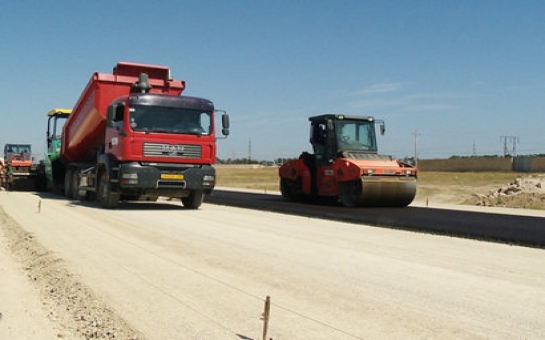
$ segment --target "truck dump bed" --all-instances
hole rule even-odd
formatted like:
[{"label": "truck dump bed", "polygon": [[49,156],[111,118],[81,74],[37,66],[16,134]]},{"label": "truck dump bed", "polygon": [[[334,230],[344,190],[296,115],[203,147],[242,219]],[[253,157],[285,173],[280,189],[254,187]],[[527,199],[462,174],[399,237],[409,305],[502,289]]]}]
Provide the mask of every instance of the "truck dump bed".
[{"label": "truck dump bed", "polygon": [[152,87],[149,93],[155,93],[175,95],[180,95],[185,87],[185,82],[171,79],[169,67],[161,66],[119,62],[111,74],[103,73],[94,73],[73,109],[63,129],[61,156],[65,163],[90,161],[94,159],[98,147],[104,143],[107,108],[114,99],[130,94],[131,86],[138,81],[140,73],[146,73],[149,78],[149,83]]}]

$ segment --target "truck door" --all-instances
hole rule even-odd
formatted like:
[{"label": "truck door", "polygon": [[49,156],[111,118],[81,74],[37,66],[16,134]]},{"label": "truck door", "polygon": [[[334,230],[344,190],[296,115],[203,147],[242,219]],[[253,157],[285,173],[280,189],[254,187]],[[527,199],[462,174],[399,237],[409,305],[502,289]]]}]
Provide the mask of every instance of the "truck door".
[{"label": "truck door", "polygon": [[105,140],[105,153],[110,153],[114,155],[117,160],[122,160],[123,156],[123,140],[127,135],[124,127],[125,125],[125,104],[122,102],[114,102],[108,107],[107,120],[107,126]]}]

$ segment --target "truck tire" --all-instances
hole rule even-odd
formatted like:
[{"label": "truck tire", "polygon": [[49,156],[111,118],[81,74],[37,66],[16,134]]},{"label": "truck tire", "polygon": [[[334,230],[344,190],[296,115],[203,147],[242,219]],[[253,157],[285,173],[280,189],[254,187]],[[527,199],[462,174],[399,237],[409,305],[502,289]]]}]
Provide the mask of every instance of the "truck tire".
[{"label": "truck tire", "polygon": [[203,200],[203,190],[192,190],[188,196],[186,197],[181,198],[182,203],[185,208],[192,209],[197,209],[202,204]]},{"label": "truck tire", "polygon": [[103,171],[100,177],[98,197],[97,197],[102,207],[108,209],[114,209],[118,207],[119,201],[119,194],[111,192],[111,187],[110,183],[107,178],[105,170]]},{"label": "truck tire", "polygon": [[65,173],[64,184],[64,194],[66,198],[71,199],[73,198],[73,172],[71,169],[67,169]]},{"label": "truck tire", "polygon": [[80,177],[78,172],[74,171],[72,175],[72,198],[75,200],[85,200],[86,196],[86,191],[84,190],[79,190],[78,187],[80,183]]}]

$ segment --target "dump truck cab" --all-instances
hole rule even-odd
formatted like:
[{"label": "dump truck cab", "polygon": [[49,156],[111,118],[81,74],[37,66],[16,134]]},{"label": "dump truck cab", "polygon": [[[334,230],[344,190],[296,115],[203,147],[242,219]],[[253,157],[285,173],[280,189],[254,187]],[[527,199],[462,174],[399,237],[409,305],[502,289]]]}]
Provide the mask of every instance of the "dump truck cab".
[{"label": "dump truck cab", "polygon": [[[197,206],[201,204],[202,194],[210,194],[215,184],[215,171],[213,167],[216,155],[216,146],[213,125],[214,106],[211,101],[202,98],[143,93],[136,93],[116,100],[107,108],[104,159],[98,161],[104,163],[104,171],[108,171],[113,163],[118,169],[118,180],[116,189],[123,192],[123,197],[155,200],[158,196],[175,197],[187,191],[189,196],[180,197],[186,206]],[[103,192],[99,190],[99,195],[112,195]],[[106,155],[111,156],[112,160],[106,160]],[[117,174],[110,173],[111,178]]]},{"label": "dump truck cab", "polygon": [[299,159],[286,163],[279,169],[280,187],[283,196],[289,200],[303,200],[309,197],[323,197],[338,198],[343,205],[351,207],[356,206],[405,206],[411,203],[416,193],[416,181],[418,170],[410,165],[393,159],[389,156],[378,154],[376,131],[377,122],[381,134],[385,134],[385,123],[370,116],[355,116],[340,114],[326,114],[309,118],[310,124],[310,140],[314,153],[303,152]]}]

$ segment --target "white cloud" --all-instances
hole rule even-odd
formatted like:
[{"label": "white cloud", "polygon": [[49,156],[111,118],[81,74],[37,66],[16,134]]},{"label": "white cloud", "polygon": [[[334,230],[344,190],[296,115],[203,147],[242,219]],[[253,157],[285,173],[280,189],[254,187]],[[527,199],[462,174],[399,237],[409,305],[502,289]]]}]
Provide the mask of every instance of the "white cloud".
[{"label": "white cloud", "polygon": [[417,112],[444,111],[448,111],[455,110],[456,106],[448,104],[443,104],[431,103],[429,104],[416,104],[408,105],[405,109],[405,111],[410,112]]},{"label": "white cloud", "polygon": [[372,111],[394,110],[398,112],[426,112],[435,111],[439,112],[457,109],[457,105],[453,104],[450,99],[455,97],[451,95],[419,94],[414,94],[400,97],[360,100],[350,103],[351,107],[358,109],[362,109]]},{"label": "white cloud", "polygon": [[452,93],[416,93],[414,94],[410,94],[404,97],[408,100],[413,100],[432,99],[454,99],[460,97]]},{"label": "white cloud", "polygon": [[361,90],[356,92],[355,94],[360,95],[369,95],[383,93],[388,93],[395,92],[401,89],[403,83],[399,82],[391,82],[389,83],[380,83],[372,85],[369,86]]}]

